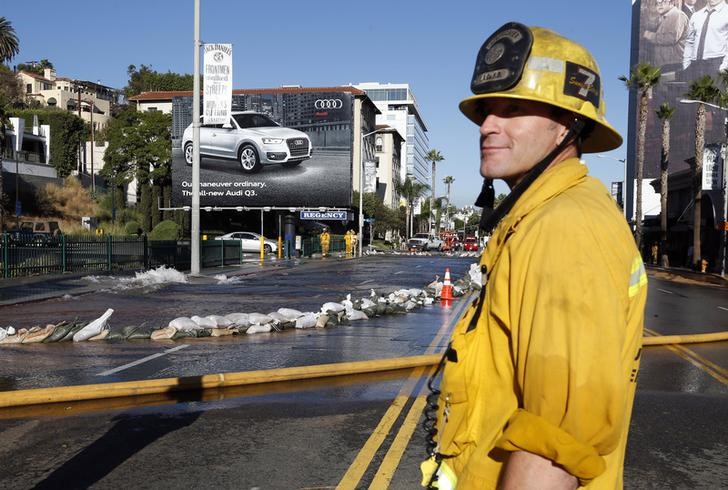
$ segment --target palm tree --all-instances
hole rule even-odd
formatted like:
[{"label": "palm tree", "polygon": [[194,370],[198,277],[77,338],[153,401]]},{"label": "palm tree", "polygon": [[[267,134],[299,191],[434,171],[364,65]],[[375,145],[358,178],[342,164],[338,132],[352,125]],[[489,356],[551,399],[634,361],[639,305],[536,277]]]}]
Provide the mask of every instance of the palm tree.
[{"label": "palm tree", "polygon": [[670,142],[670,120],[673,116],[675,112],[675,108],[666,103],[662,103],[656,111],[657,116],[662,122],[662,143],[661,162],[660,185],[661,218],[660,229],[661,230],[660,237],[661,267],[669,267],[669,260],[667,252],[667,224],[668,210],[667,206],[668,186],[668,177]]},{"label": "palm tree", "polygon": [[711,76],[707,75],[691,82],[689,90],[685,95],[688,99],[698,101],[696,112],[695,147],[695,161],[693,166],[694,202],[693,233],[693,246],[692,265],[694,269],[699,270],[701,259],[701,219],[702,191],[702,166],[704,157],[705,141],[705,103],[712,103],[720,100],[720,90],[715,84]]},{"label": "palm tree", "polygon": [[451,186],[455,179],[451,176],[446,176],[444,180],[442,181],[446,184],[447,188],[447,211],[448,220],[447,222],[449,226],[449,219],[450,213],[449,211],[451,203]]},{"label": "palm tree", "polygon": [[[438,150],[432,149],[425,155],[425,160],[430,161],[432,164],[431,180],[432,184],[431,191],[430,207],[430,211],[434,210],[435,193],[436,185],[435,187],[436,179],[435,177],[436,173],[436,164],[445,159]],[[428,219],[428,230],[431,234],[432,231],[431,226],[431,221],[432,220]]]},{"label": "palm tree", "polygon": [[4,17],[0,17],[0,63],[4,63],[11,60],[16,55],[19,53],[19,42],[15,31],[10,22]]},{"label": "palm tree", "polygon": [[396,193],[400,195],[406,202],[406,227],[405,238],[408,239],[412,233],[412,225],[413,219],[412,212],[415,202],[429,190],[429,186],[414,179],[412,179],[408,174],[403,181],[396,183],[395,188]]},{"label": "palm tree", "polygon": [[639,100],[638,106],[639,110],[637,145],[636,174],[636,195],[637,193],[635,216],[635,239],[638,249],[641,250],[642,230],[642,182],[644,170],[645,143],[648,109],[653,87],[659,83],[661,73],[660,68],[646,63],[639,63],[633,67],[629,78],[623,76],[619,77],[629,89],[637,91]]}]

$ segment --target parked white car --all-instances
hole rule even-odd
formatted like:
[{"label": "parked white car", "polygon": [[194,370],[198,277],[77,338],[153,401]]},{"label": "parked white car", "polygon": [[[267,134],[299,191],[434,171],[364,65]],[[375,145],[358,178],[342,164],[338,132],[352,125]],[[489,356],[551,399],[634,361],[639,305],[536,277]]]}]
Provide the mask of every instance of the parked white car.
[{"label": "parked white car", "polygon": [[[260,239],[261,235],[253,232],[232,232],[221,236],[215,237],[215,240],[239,240],[241,243],[241,250],[244,252],[252,252],[259,253],[260,249]],[[277,252],[277,242],[266,238],[264,240],[264,250],[266,254],[270,253]]]},{"label": "parked white car", "polygon": [[[259,171],[263,165],[277,164],[292,167],[311,157],[312,153],[311,141],[306,133],[295,129],[282,127],[267,115],[262,113],[245,111],[246,112],[233,112],[229,124],[201,124],[200,129],[200,156],[236,160],[244,173],[254,173]],[[192,123],[183,131],[182,146],[186,163],[192,165],[193,156]]]}]

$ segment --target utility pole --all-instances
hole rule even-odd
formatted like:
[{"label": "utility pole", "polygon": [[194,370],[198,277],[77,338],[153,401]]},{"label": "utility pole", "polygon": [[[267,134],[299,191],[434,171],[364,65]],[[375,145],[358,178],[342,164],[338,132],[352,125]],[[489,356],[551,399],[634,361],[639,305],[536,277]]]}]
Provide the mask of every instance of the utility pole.
[{"label": "utility pole", "polygon": [[199,150],[200,128],[200,11],[200,0],[194,0],[194,46],[193,69],[193,151],[192,174],[191,220],[191,275],[199,277],[200,271],[200,154]]}]

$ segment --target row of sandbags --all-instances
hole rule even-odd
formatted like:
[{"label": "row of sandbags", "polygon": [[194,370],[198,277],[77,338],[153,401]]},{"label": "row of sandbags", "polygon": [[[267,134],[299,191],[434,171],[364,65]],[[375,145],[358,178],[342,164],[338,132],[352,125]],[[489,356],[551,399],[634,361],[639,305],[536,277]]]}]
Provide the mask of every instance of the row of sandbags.
[{"label": "row of sandbags", "polygon": [[[304,312],[290,308],[282,308],[266,314],[237,312],[224,315],[181,317],[173,319],[164,328],[145,324],[128,326],[112,331],[109,325],[109,321],[114,309],[108,309],[103,315],[89,323],[74,321],[16,330],[12,327],[0,328],[0,344],[39,343],[72,341],[76,342],[105,340],[112,341],[146,339],[158,340],[197,337],[217,337],[230,335],[264,333],[289,329],[324,328],[344,324],[377,316],[406,313],[416,308],[430,304],[439,297],[443,282],[437,278],[423,289],[401,289],[385,294],[378,294],[372,289],[369,296],[353,300],[349,294],[343,301],[323,303],[319,312]],[[473,263],[468,274],[453,283],[453,296],[463,296],[467,291],[481,288],[482,279],[478,265]]]}]

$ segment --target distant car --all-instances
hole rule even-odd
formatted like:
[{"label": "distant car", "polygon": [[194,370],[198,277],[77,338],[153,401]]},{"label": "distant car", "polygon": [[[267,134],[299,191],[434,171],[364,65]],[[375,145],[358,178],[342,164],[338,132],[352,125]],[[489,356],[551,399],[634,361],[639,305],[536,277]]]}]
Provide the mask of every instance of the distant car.
[{"label": "distant car", "polygon": [[413,250],[429,251],[434,250],[438,251],[442,250],[443,242],[439,237],[432,236],[427,233],[416,233],[407,243],[408,249]]},{"label": "distant car", "polygon": [[[260,239],[261,235],[253,232],[232,232],[221,236],[215,237],[215,240],[239,240],[241,243],[241,250],[244,252],[254,252],[258,253],[260,250]],[[270,253],[277,252],[277,242],[266,238],[264,240],[264,250],[266,254]]]},{"label": "distant car", "polygon": [[463,250],[466,251],[478,251],[479,247],[478,241],[477,238],[473,237],[465,237],[464,241],[463,242]]},{"label": "distant car", "polygon": [[[265,165],[278,164],[288,167],[294,167],[312,156],[312,144],[307,134],[296,129],[282,127],[267,115],[262,113],[245,111],[246,112],[233,112],[229,124],[201,124],[200,129],[200,156],[236,160],[244,173],[256,173]],[[193,156],[193,142],[192,123],[183,131],[182,146],[186,163],[192,166]]]}]

